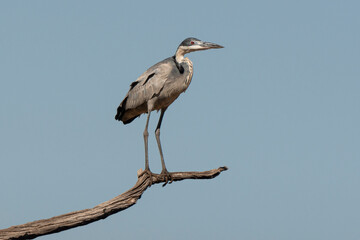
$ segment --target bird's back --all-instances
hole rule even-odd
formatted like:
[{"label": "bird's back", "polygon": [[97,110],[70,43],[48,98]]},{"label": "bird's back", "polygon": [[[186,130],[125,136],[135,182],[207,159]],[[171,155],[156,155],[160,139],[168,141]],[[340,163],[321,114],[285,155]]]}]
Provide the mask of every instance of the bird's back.
[{"label": "bird's back", "polygon": [[[118,108],[115,118],[125,124],[129,123],[143,113],[147,113],[149,111],[165,108],[171,104],[180,94],[186,90],[190,83],[192,75],[192,65],[190,60],[185,61],[179,65],[176,64],[174,58],[170,57],[156,64],[143,73],[137,80],[130,85],[130,89],[126,96]],[[149,101],[152,105],[152,109],[148,109],[148,105]]]}]

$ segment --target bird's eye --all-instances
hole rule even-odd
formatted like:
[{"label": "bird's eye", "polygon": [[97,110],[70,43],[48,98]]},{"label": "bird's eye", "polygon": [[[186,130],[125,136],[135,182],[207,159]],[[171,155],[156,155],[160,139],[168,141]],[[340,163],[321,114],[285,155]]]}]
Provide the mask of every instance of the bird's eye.
[{"label": "bird's eye", "polygon": [[192,46],[194,43],[194,41],[193,41],[190,42]]}]

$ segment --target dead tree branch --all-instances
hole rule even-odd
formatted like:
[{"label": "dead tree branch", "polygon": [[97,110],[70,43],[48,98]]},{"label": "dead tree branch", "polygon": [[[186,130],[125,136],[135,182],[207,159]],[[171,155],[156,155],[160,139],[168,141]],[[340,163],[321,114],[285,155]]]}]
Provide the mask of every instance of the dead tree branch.
[{"label": "dead tree branch", "polygon": [[[138,179],[134,187],[133,187],[124,193],[112,199],[102,203],[90,209],[86,209],[65,214],[46,219],[35,221],[20,225],[9,227],[10,228],[0,230],[0,240],[33,239],[37,237],[62,231],[91,223],[107,217],[118,212],[126,209],[134,205],[141,196],[150,185],[150,178],[148,174],[141,174],[142,170],[138,174]],[[187,179],[211,179],[219,175],[223,171],[227,170],[227,167],[220,167],[220,168],[202,172],[176,172],[170,173],[174,181],[179,181]],[[165,177],[157,174],[152,175],[152,184],[162,183],[166,181]]]}]

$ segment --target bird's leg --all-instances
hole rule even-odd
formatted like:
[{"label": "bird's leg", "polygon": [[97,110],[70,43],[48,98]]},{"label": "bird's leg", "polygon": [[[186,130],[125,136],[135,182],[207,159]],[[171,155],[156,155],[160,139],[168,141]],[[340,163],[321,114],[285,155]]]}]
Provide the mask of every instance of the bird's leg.
[{"label": "bird's leg", "polygon": [[160,129],[163,117],[166,110],[166,109],[167,108],[163,109],[162,108],[160,116],[159,121],[156,128],[155,134],[158,146],[158,148],[160,153],[162,168],[161,175],[165,175],[165,183],[162,185],[164,186],[168,183],[169,179],[171,184],[173,180],[170,173],[167,171],[164,160],[161,144],[160,139]]},{"label": "bird's leg", "polygon": [[151,172],[149,167],[148,150],[148,138],[149,134],[148,131],[148,127],[150,116],[151,111],[148,111],[148,115],[147,117],[145,129],[143,133],[144,138],[145,152],[145,169],[143,173],[141,175],[145,173],[147,173],[149,175],[150,181],[150,185],[152,185],[152,172]]}]

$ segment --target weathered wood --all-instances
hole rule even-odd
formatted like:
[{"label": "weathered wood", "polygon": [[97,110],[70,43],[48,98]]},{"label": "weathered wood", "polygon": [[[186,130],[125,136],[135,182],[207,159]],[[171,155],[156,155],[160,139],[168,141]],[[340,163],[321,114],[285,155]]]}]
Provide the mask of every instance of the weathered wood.
[{"label": "weathered wood", "polygon": [[[98,220],[103,219],[111,215],[128,208],[135,204],[148,187],[150,187],[150,178],[148,174],[141,174],[143,170],[138,170],[138,180],[134,187],[133,187],[124,193],[112,199],[98,205],[93,208],[76,211],[46,219],[35,221],[20,225],[9,227],[10,228],[0,230],[0,240],[33,239],[40,236],[60,232],[69,229],[88,224]],[[220,168],[202,172],[176,172],[170,173],[174,181],[179,181],[187,179],[210,179],[216,177],[223,171],[227,170],[227,167],[220,167]],[[165,177],[154,173],[152,176],[152,184],[162,183],[166,181]]]}]

